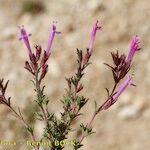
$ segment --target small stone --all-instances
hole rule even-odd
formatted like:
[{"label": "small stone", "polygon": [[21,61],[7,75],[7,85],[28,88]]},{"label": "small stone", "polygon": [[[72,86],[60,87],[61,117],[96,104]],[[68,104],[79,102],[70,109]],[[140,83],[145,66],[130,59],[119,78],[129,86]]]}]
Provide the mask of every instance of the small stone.
[{"label": "small stone", "polygon": [[136,118],[139,114],[139,109],[137,107],[133,106],[128,106],[124,107],[119,111],[118,116],[120,119],[124,119],[123,120]]}]

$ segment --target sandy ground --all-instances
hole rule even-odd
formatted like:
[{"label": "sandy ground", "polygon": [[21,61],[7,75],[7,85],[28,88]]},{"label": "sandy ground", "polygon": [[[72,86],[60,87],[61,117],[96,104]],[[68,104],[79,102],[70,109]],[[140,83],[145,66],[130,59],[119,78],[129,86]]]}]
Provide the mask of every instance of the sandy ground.
[{"label": "sandy ground", "polygon": [[[97,133],[84,140],[83,144],[85,145],[82,150],[150,150],[150,97],[149,93],[150,85],[150,80],[149,76],[150,72],[150,54],[149,50],[150,42],[150,4],[148,0],[80,0],[44,0],[45,10],[44,12],[33,14],[21,11],[25,0],[0,0],[0,61],[1,67],[0,72],[0,76],[10,80],[10,83],[7,95],[12,97],[12,104],[17,108],[18,106],[22,108],[28,120],[33,122],[34,105],[30,105],[34,98],[33,91],[33,87],[30,81],[31,77],[23,67],[24,62],[27,58],[26,51],[22,43],[18,40],[19,34],[18,25],[25,25],[31,34],[32,46],[39,43],[45,49],[47,43],[50,27],[53,21],[58,21],[58,29],[63,33],[56,37],[53,47],[53,51],[49,63],[49,71],[45,80],[46,88],[46,93],[51,100],[50,110],[58,114],[61,109],[60,100],[64,92],[66,85],[64,77],[69,76],[75,71],[76,55],[76,47],[85,51],[88,46],[91,26],[96,20],[100,21],[103,27],[102,31],[98,33],[95,45],[94,53],[91,60],[92,64],[86,71],[83,81],[85,88],[84,93],[90,100],[83,111],[84,115],[80,118],[79,122],[87,122],[94,111],[94,103],[95,99],[100,105],[106,97],[105,87],[110,88],[112,83],[111,75],[108,69],[103,64],[105,61],[111,63],[110,52],[114,50],[118,50],[124,53],[128,53],[131,38],[136,34],[140,36],[142,51],[140,51],[134,60],[133,68],[130,73],[134,73],[134,81],[138,87],[131,88],[123,94],[119,101],[110,109],[100,114],[94,122],[94,129]],[[25,132],[24,128],[10,116],[10,112],[5,107],[1,106],[0,111],[0,140],[18,141],[23,139],[28,139],[28,135]],[[9,147],[5,148],[1,146],[0,150],[8,150],[12,149],[17,150],[30,149],[24,148],[25,143],[13,148]],[[40,136],[42,125],[38,122],[34,122],[34,126],[37,131],[37,136]],[[79,124],[78,120],[75,125]]]}]

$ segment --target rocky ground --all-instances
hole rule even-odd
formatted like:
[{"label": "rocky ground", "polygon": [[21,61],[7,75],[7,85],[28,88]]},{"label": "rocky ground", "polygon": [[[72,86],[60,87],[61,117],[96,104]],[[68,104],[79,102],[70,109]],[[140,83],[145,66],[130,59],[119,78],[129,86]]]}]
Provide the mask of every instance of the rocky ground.
[{"label": "rocky ground", "polygon": [[[111,87],[112,81],[110,72],[103,64],[105,61],[111,63],[110,56],[110,52],[114,50],[118,50],[127,54],[129,47],[131,38],[137,34],[140,36],[142,49],[135,58],[132,71],[134,74],[134,80],[137,86],[130,89],[124,93],[118,102],[112,108],[98,116],[94,123],[96,134],[89,137],[84,141],[85,146],[80,149],[85,150],[149,150],[150,146],[149,140],[150,138],[150,95],[148,95],[150,86],[149,70],[150,62],[149,58],[150,56],[149,48],[150,38],[150,4],[148,0],[110,0],[71,0],[49,0],[41,1],[44,5],[43,9],[38,8],[37,11],[32,11],[34,8],[29,9],[25,7],[25,0],[0,0],[0,30],[1,34],[0,39],[0,76],[10,80],[10,82],[7,95],[12,97],[12,104],[17,108],[18,106],[22,108],[29,121],[33,121],[34,106],[30,104],[34,99],[32,83],[29,81],[31,77],[23,67],[24,62],[27,58],[26,51],[22,43],[18,40],[19,34],[18,25],[25,25],[32,35],[31,39],[32,45],[41,44],[44,49],[46,46],[49,32],[52,21],[58,21],[58,29],[63,33],[56,37],[53,47],[53,51],[49,63],[49,71],[45,81],[47,94],[51,100],[51,105],[50,110],[59,113],[61,109],[60,100],[64,92],[66,85],[64,77],[69,76],[74,72],[75,68],[76,48],[82,49],[85,51],[88,45],[91,26],[95,20],[99,20],[102,24],[103,28],[102,32],[98,33],[95,45],[94,53],[91,60],[92,64],[86,71],[86,76],[83,81],[85,87],[84,92],[90,100],[83,111],[84,115],[80,118],[87,123],[94,109],[94,100],[101,104],[106,96],[104,88]],[[10,117],[10,113],[5,107],[1,106],[0,111],[0,140],[8,140],[17,141],[21,139],[28,138],[23,127],[13,120],[15,119]],[[11,148],[0,147],[0,150],[9,150],[11,149],[20,150],[24,149],[25,144],[21,144],[17,147]],[[37,137],[42,133],[40,131],[42,126],[39,122],[35,122],[34,125],[37,131]]]}]

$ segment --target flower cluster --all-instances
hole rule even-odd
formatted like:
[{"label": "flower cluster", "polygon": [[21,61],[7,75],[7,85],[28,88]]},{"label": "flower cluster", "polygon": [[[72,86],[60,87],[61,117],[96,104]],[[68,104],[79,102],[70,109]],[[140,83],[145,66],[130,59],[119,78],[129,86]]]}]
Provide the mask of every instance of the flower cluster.
[{"label": "flower cluster", "polygon": [[31,36],[31,34],[28,34],[25,28],[23,27],[25,26],[20,27],[20,38],[18,39],[23,40],[23,41],[28,51],[29,61],[26,61],[25,63],[25,67],[29,72],[35,76],[40,73],[41,70],[41,73],[38,80],[39,80],[40,83],[41,81],[45,76],[48,70],[48,66],[47,61],[49,58],[51,54],[52,50],[52,45],[56,34],[57,34],[61,33],[57,31],[56,26],[56,22],[54,22],[52,26],[52,27],[49,38],[47,46],[46,51],[43,52],[43,56],[42,54],[42,50],[41,46],[37,45],[35,47],[35,53],[32,51],[29,40],[29,36]]},{"label": "flower cluster", "polygon": [[[66,89],[61,101],[63,108],[63,112],[60,112],[60,119],[55,114],[50,112],[48,106],[49,100],[44,93],[45,86],[41,85],[43,80],[48,72],[48,60],[52,52],[52,46],[56,35],[61,33],[57,31],[56,22],[52,24],[47,46],[45,51],[43,51],[41,46],[37,45],[35,47],[35,52],[31,47],[29,38],[31,35],[26,30],[24,26],[20,26],[20,40],[22,40],[27,50],[29,59],[25,63],[25,69],[29,71],[32,74],[33,78],[32,82],[34,83],[36,93],[36,97],[35,101],[39,109],[36,112],[36,119],[44,122],[45,126],[43,130],[43,135],[40,140],[46,139],[51,142],[50,150],[60,150],[64,149],[64,145],[56,145],[54,141],[60,141],[64,140],[68,138],[68,134],[72,131],[72,124],[75,119],[81,114],[81,110],[85,105],[89,99],[80,93],[84,88],[83,84],[81,82],[82,77],[86,74],[84,72],[90,63],[90,59],[93,53],[94,44],[96,37],[97,32],[103,28],[97,20],[92,29],[89,45],[85,53],[81,50],[77,49],[77,67],[76,71],[73,76],[66,78],[67,83],[68,87]],[[134,86],[133,81],[133,76],[129,75],[128,74],[132,65],[133,58],[136,52],[140,50],[140,40],[137,35],[133,37],[128,55],[123,54],[119,54],[119,52],[111,52],[112,62],[113,60],[113,65],[105,63],[111,70],[113,78],[114,84],[111,89],[106,89],[108,95],[106,99],[99,107],[95,101],[95,110],[91,118],[88,123],[81,123],[80,125],[81,133],[78,138],[74,140],[74,150],[78,149],[82,146],[82,142],[84,138],[94,133],[93,130],[92,124],[95,118],[100,111],[106,110],[112,106],[119,98],[122,93],[130,86]],[[26,128],[32,139],[34,143],[37,141],[34,128],[32,128],[24,118],[19,108],[17,112],[13,107],[10,102],[10,97],[7,99],[5,95],[9,80],[4,85],[4,81],[2,78],[0,81],[0,104],[3,104],[9,108],[13,113],[16,118],[20,120]],[[40,145],[34,145],[35,150],[40,150]],[[121,83],[122,79],[124,81]],[[121,85],[118,87],[119,83]]]},{"label": "flower cluster", "polygon": [[108,98],[100,108],[101,110],[105,109],[103,110],[107,109],[116,102],[121,94],[125,91],[128,86],[133,85],[134,85],[132,79],[131,75],[128,75],[127,79],[126,79],[118,89],[115,93],[115,90],[119,82],[123,79],[124,79],[127,74],[130,70],[133,59],[134,56],[136,52],[140,50],[140,41],[138,36],[134,36],[136,37],[133,37],[128,55],[128,57],[124,54],[119,55],[118,50],[116,53],[112,52],[111,55],[113,60],[114,66],[112,66],[106,63],[104,64],[111,68],[113,76],[114,82],[115,83],[111,94],[107,88]]}]

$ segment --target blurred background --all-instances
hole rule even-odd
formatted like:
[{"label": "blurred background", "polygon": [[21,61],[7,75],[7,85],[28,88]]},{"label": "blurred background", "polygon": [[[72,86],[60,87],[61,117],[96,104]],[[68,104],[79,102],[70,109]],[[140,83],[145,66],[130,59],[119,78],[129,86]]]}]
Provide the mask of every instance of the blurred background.
[{"label": "blurred background", "polygon": [[[49,70],[45,80],[46,88],[45,92],[51,100],[49,109],[57,114],[62,110],[60,100],[65,91],[66,83],[64,78],[70,76],[75,72],[76,66],[76,47],[85,51],[89,43],[91,28],[95,21],[99,19],[104,29],[98,33],[97,36],[93,55],[91,59],[92,64],[87,69],[83,80],[84,88],[83,94],[90,98],[89,102],[82,111],[84,115],[80,117],[80,120],[74,123],[74,127],[78,132],[79,123],[88,121],[94,110],[94,100],[99,104],[103,103],[106,96],[105,88],[111,88],[112,82],[112,78],[110,70],[102,63],[112,63],[110,53],[112,51],[120,50],[118,52],[128,53],[131,39],[136,34],[140,36],[142,49],[135,57],[131,71],[134,75],[134,79],[136,86],[129,89],[122,95],[117,103],[107,111],[105,111],[98,116],[94,123],[94,130],[97,132],[84,140],[82,150],[150,150],[150,97],[149,93],[150,85],[150,54],[149,50],[150,44],[150,4],[148,0],[77,0],[6,0],[0,0],[0,74],[0,78],[10,79],[7,95],[12,97],[12,104],[15,108],[20,107],[25,117],[34,127],[38,138],[41,137],[43,125],[41,122],[35,121],[33,115],[36,109],[34,103],[33,84],[30,82],[31,76],[24,68],[24,62],[28,59],[27,52],[23,44],[18,40],[19,36],[19,30],[18,26],[24,25],[32,35],[30,39],[32,43],[32,48],[37,44],[41,45],[45,50],[47,44],[50,28],[53,21],[58,21],[58,30],[63,33],[57,36],[53,45],[53,52],[49,61]],[[24,141],[29,138],[23,126],[12,117],[10,112],[2,104],[0,107],[0,140],[12,141]],[[18,150],[29,149],[24,142],[14,147],[0,147],[0,150]],[[74,139],[77,135],[75,134],[70,137]],[[73,149],[71,147],[67,149]]]}]

